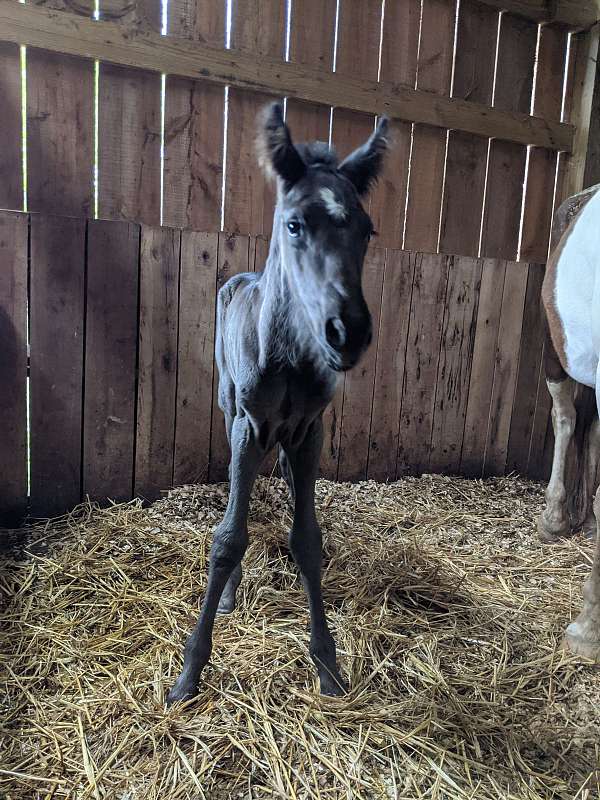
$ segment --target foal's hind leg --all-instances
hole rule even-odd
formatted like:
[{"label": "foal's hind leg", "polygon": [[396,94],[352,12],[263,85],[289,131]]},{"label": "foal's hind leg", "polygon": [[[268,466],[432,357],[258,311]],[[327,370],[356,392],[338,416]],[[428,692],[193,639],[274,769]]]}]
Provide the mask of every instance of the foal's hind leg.
[{"label": "foal's hind leg", "polygon": [[168,703],[193,697],[196,693],[201,671],[209,660],[212,647],[212,633],[216,611],[224,588],[233,571],[239,566],[248,542],[247,515],[251,491],[261,460],[264,454],[255,440],[252,428],[246,417],[236,417],[233,422],[231,434],[232,462],[232,478],[228,504],[223,520],[214,531],[210,557],[208,584],[198,621],[186,645],[183,669],[168,697]]},{"label": "foal's hind leg", "polygon": [[342,695],[347,689],[337,667],[335,643],[328,628],[323,603],[321,585],[322,535],[316,518],[314,502],[314,491],[323,438],[322,423],[320,416],[310,427],[302,444],[295,450],[287,452],[295,489],[295,507],[293,524],[289,539],[291,552],[298,566],[308,598],[311,620],[310,653],[318,672],[321,693],[327,695]]},{"label": "foal's hind leg", "polygon": [[574,403],[575,383],[569,377],[559,381],[547,380],[547,385],[553,401],[552,417],[555,439],[551,478],[546,491],[546,506],[539,519],[538,526],[541,538],[545,541],[553,541],[556,537],[570,532],[570,522],[567,510],[567,501],[565,483],[565,473],[568,448],[574,433],[576,420],[576,412]]},{"label": "foal's hind leg", "polygon": [[[227,614],[232,613],[236,605],[236,594],[242,579],[242,566],[240,562],[233,570],[223,590],[217,610],[217,614]],[[227,412],[224,412],[227,438],[231,451],[231,438],[233,422],[233,416]],[[233,459],[231,457],[228,469],[229,479],[231,484]]]}]

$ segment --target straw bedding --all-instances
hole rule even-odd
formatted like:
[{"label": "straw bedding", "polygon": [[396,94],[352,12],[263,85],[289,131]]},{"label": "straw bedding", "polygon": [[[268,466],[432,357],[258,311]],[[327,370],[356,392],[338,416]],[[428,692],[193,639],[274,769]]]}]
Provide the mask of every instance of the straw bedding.
[{"label": "straw bedding", "polygon": [[541,485],[508,478],[480,482],[426,475],[389,485],[318,483],[318,508],[325,536],[324,594],[343,669],[353,689],[344,699],[319,698],[308,653],[307,610],[302,588],[286,550],[286,534],[290,521],[284,486],[278,479],[261,479],[255,491],[250,520],[251,539],[236,613],[217,621],[212,664],[206,669],[198,698],[187,706],[165,710],[164,698],[180,667],[183,642],[193,622],[204,589],[210,532],[226,505],[226,486],[187,486],[145,509],[135,502],[103,510],[84,505],[67,518],[31,528],[25,549],[6,563],[3,578],[2,671],[6,686],[1,735],[0,795],[8,800],[42,798],[183,800],[239,798],[529,798],[590,798],[598,796],[600,674],[595,667],[564,653],[560,646],[563,627],[579,606],[581,584],[590,567],[591,545],[580,537],[549,547],[538,542],[534,523],[542,501]]}]

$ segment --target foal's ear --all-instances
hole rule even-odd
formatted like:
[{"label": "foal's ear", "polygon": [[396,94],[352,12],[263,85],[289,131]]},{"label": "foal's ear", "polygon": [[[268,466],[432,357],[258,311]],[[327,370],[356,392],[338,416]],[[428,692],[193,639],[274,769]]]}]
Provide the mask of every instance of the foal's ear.
[{"label": "foal's ear", "polygon": [[282,179],[287,189],[291,188],[305,173],[306,166],[292,142],[289,130],[284,121],[282,106],[278,103],[273,103],[265,108],[261,116],[257,144],[260,164],[270,178],[274,173]]},{"label": "foal's ear", "polygon": [[380,117],[376,129],[366,142],[347,157],[341,164],[339,169],[354,185],[360,196],[366,194],[376,181],[381,171],[384,156],[389,146],[388,137],[389,122],[387,117]]}]

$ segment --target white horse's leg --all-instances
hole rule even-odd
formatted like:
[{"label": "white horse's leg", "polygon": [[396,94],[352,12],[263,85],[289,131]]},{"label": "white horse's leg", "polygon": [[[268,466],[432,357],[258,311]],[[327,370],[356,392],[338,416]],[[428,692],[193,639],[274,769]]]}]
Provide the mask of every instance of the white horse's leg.
[{"label": "white horse's leg", "polygon": [[[600,662],[600,487],[596,493],[594,504],[594,511],[597,522],[597,531],[594,558],[591,572],[583,587],[583,608],[576,620],[567,627],[565,638],[566,645],[575,653]],[[600,364],[599,362],[596,379],[596,395],[598,408],[600,411]]]},{"label": "white horse's leg", "polygon": [[546,507],[540,517],[538,525],[541,538],[546,541],[553,541],[555,537],[566,534],[570,531],[570,523],[567,511],[565,480],[565,472],[568,447],[574,433],[576,420],[576,412],[574,402],[575,382],[568,378],[559,382],[547,380],[547,385],[553,401],[552,412],[552,418],[555,440],[551,477],[546,492]]}]

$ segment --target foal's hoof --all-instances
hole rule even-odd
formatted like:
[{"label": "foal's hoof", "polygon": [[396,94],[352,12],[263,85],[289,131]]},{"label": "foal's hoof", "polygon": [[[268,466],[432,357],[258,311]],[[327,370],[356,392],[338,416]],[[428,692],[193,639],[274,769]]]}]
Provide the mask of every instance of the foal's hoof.
[{"label": "foal's hoof", "polygon": [[567,627],[564,639],[564,644],[573,654],[578,655],[596,662],[600,662],[600,632],[596,630],[593,632],[586,630],[586,624],[576,620]]},{"label": "foal's hoof", "polygon": [[166,702],[167,707],[171,707],[175,702],[185,702],[195,697],[198,693],[198,689],[196,685],[179,678],[174,685],[168,694]]},{"label": "foal's hoof", "polygon": [[343,696],[348,693],[349,689],[347,684],[339,673],[333,674],[322,674],[320,677],[320,692],[322,696],[339,697]]},{"label": "foal's hoof", "polygon": [[235,598],[230,598],[222,597],[217,608],[217,614],[225,615],[231,614],[235,610],[236,606]]}]

